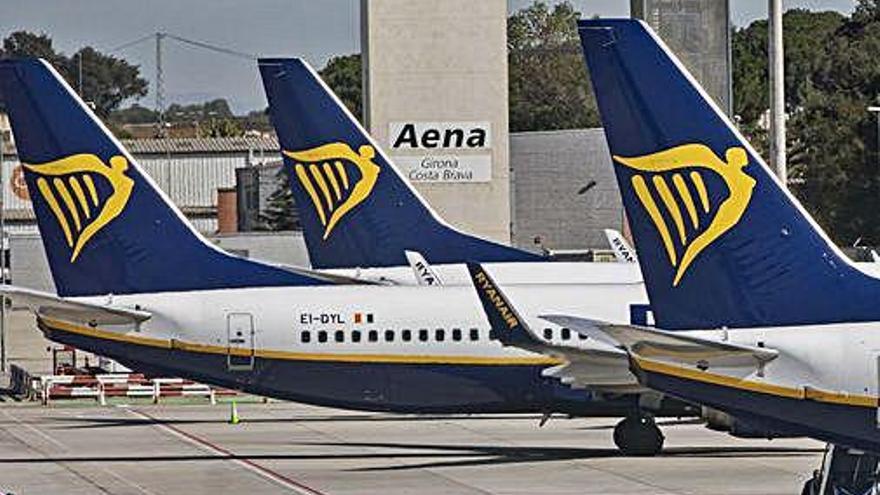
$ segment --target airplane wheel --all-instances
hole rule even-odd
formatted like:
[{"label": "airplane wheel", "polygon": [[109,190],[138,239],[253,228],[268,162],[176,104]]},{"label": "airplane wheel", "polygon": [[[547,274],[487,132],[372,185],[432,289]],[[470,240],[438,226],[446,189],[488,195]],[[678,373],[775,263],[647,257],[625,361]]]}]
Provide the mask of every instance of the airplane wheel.
[{"label": "airplane wheel", "polygon": [[631,456],[654,456],[661,452],[665,438],[651,416],[639,415],[625,418],[615,426],[613,438],[615,444],[622,453]]}]

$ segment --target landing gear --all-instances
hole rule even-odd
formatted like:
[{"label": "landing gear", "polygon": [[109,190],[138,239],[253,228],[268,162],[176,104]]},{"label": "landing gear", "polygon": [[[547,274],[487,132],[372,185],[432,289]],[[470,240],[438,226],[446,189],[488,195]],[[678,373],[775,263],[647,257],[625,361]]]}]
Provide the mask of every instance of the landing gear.
[{"label": "landing gear", "polygon": [[615,445],[626,455],[635,456],[654,456],[661,452],[665,438],[652,417],[643,413],[629,415],[615,426],[613,437]]}]

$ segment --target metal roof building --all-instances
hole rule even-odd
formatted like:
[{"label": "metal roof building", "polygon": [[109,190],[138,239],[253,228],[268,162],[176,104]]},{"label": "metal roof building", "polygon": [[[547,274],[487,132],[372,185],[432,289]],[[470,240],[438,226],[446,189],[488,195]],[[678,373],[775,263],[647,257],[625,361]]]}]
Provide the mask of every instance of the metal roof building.
[{"label": "metal roof building", "polygon": [[[127,148],[149,176],[155,181],[194,223],[199,231],[212,234],[217,228],[216,217],[217,189],[235,187],[235,169],[278,159],[278,143],[274,137],[249,136],[245,137],[127,140],[122,143]],[[33,213],[14,148],[4,148],[3,173],[7,186],[3,188],[5,210],[10,232],[35,232]]]}]

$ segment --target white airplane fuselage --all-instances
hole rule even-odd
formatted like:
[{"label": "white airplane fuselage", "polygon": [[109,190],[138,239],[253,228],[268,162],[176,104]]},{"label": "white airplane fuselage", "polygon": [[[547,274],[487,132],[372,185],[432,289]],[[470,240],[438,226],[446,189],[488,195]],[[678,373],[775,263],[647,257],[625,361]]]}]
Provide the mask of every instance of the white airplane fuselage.
[{"label": "white airplane fuselage", "polygon": [[683,332],[710,339],[778,350],[778,358],[756,367],[720,367],[701,370],[643,356],[636,358],[647,386],[681,398],[722,410],[744,421],[764,426],[774,432],[810,436],[834,443],[880,452],[880,431],[878,427],[878,382],[880,378],[880,322],[855,323]]},{"label": "white airplane fuselage", "polygon": [[[489,337],[488,325],[472,286],[342,286],[210,290],[80,298],[88,302],[140,309],[153,315],[149,320],[137,326],[94,327],[41,318],[41,326],[48,338],[111,357],[130,367],[151,372],[181,376],[264,395],[329,406],[407,412],[509,412],[555,410],[587,415],[597,410],[590,393],[571,389],[540,373],[558,363],[555,359],[502,345]],[[631,305],[643,305],[646,299],[641,284],[531,285],[506,286],[536,328],[546,329],[551,339],[576,345],[590,345],[589,340],[536,318],[539,313],[558,312],[603,318],[608,321],[629,322]]]}]

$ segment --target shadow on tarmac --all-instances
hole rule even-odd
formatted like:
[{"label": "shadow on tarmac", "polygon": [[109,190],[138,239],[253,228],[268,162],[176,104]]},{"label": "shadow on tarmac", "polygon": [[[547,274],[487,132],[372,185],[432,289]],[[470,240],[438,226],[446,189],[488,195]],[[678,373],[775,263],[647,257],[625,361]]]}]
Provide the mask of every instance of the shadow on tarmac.
[{"label": "shadow on tarmac", "polygon": [[[272,461],[297,460],[318,460],[323,461],[346,460],[420,460],[424,462],[410,464],[357,468],[348,471],[394,471],[446,467],[462,467],[608,458],[624,456],[614,449],[477,445],[459,445],[391,443],[307,442],[296,444],[300,446],[333,447],[345,449],[359,449],[359,452],[331,454],[323,453],[310,454],[190,455],[125,456],[61,456],[30,458],[26,457],[0,457],[0,465],[11,464],[149,462],[212,462],[229,460]],[[822,449],[799,448],[711,447],[679,448],[666,448],[660,457],[777,457],[810,456],[821,453]],[[388,449],[394,452],[364,452],[364,450]]]},{"label": "shadow on tarmac", "polygon": [[[494,420],[538,422],[543,418],[539,415],[530,414],[478,415],[395,415],[387,413],[370,413],[357,415],[299,416],[268,418],[248,418],[245,422],[257,424],[290,423],[353,422],[403,422],[426,421],[467,421]],[[62,426],[63,429],[84,429],[135,426],[154,425],[160,424],[179,425],[215,424],[228,422],[226,418],[204,419],[158,418],[154,420],[144,418],[64,416],[60,417],[42,417],[32,423],[41,423],[47,421],[66,423],[84,423],[80,424]],[[657,419],[658,426],[665,427],[702,424],[702,420],[691,418],[686,419]],[[587,431],[614,430],[615,424],[587,426],[578,429]],[[551,421],[587,419],[586,418],[563,416],[553,416]],[[0,420],[0,426],[5,423]]]}]

